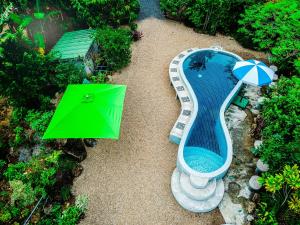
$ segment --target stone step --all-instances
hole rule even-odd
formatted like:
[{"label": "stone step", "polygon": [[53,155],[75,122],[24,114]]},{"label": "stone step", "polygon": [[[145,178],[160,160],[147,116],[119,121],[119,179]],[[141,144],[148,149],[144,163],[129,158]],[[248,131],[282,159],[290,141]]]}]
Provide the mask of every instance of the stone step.
[{"label": "stone step", "polygon": [[216,189],[216,180],[214,179],[207,184],[204,188],[196,188],[192,185],[190,181],[190,177],[184,173],[181,173],[180,176],[180,186],[185,195],[186,195],[190,198],[195,200],[199,200],[202,201],[207,199],[211,197],[214,193]]},{"label": "stone step", "polygon": [[204,178],[196,176],[190,175],[190,181],[193,187],[198,188],[204,188],[208,185],[209,181],[209,179],[208,178]]},{"label": "stone step", "polygon": [[216,189],[214,195],[212,195],[209,199],[201,201],[191,199],[186,195],[185,195],[180,186],[180,173],[176,167],[172,175],[171,182],[171,186],[172,192],[175,198],[180,205],[187,210],[190,211],[198,213],[203,212],[208,212],[214,209],[218,206],[222,199],[224,194],[224,184],[222,180],[218,180],[216,183]]}]

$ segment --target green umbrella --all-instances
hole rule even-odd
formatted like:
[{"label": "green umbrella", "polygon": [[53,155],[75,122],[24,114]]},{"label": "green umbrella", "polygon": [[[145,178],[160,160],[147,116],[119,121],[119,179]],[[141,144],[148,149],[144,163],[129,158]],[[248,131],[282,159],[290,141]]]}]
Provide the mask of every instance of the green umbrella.
[{"label": "green umbrella", "polygon": [[105,138],[118,139],[119,137],[124,98],[125,98],[126,86],[122,85],[100,84],[82,84],[78,85],[68,85],[63,97],[59,104],[51,121],[42,139],[61,138]]}]

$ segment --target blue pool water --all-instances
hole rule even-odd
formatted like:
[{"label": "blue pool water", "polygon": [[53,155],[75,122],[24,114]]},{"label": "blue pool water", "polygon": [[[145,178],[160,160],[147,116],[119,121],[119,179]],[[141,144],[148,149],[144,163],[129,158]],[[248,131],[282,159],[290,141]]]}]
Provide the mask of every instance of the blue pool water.
[{"label": "blue pool water", "polygon": [[221,167],[226,159],[227,146],[225,136],[219,120],[219,114],[221,106],[238,81],[232,74],[232,69],[235,63],[239,60],[232,55],[220,52],[216,52],[209,50],[195,52],[195,53],[187,57],[183,63],[183,70],[187,79],[192,87],[198,102],[198,113],[186,140],[184,151],[184,158],[187,164],[192,168],[200,172],[211,172]]}]

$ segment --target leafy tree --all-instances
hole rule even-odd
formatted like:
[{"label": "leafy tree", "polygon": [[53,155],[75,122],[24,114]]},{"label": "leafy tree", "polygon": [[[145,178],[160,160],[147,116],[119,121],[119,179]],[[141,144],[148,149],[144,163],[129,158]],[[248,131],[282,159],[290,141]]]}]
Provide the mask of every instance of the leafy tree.
[{"label": "leafy tree", "polygon": [[120,69],[126,66],[130,63],[131,57],[131,51],[130,47],[132,42],[131,34],[129,30],[120,28],[116,29],[110,27],[106,27],[101,29],[98,29],[95,35],[95,39],[98,44],[100,48],[100,56],[103,61],[103,63],[107,65],[109,70],[115,71]]},{"label": "leafy tree", "polygon": [[263,143],[260,148],[257,149],[255,153],[259,155],[265,162],[269,164],[271,171],[275,172],[279,170],[283,167],[283,163],[291,165],[296,163],[300,164],[300,153],[299,151],[300,135],[300,78],[292,77],[291,79],[285,78],[280,79],[278,83],[270,90],[269,98],[263,103],[262,114],[264,120],[265,126],[262,133]]},{"label": "leafy tree", "polygon": [[172,0],[161,0],[160,3],[162,9],[168,17],[178,20],[183,21],[195,27],[196,29],[206,33],[212,34],[216,34],[216,32],[220,32],[230,34],[237,29],[238,24],[237,22],[240,17],[241,12],[243,12],[246,8],[259,2],[263,2],[266,0],[257,0],[259,1],[251,0],[178,0],[180,1]]},{"label": "leafy tree", "polygon": [[265,4],[254,5],[246,10],[239,22],[240,26],[238,33],[239,40],[247,46],[253,46],[260,50],[268,51],[272,54],[270,59],[272,60],[285,75],[289,76],[300,73],[300,32],[299,34],[300,26],[300,2],[297,0],[281,0],[277,1],[271,1]]},{"label": "leafy tree", "polygon": [[49,102],[56,92],[64,90],[69,82],[76,83],[81,82],[83,73],[75,65],[57,60],[51,54],[43,55],[33,50],[23,38],[20,33],[17,36],[8,38],[2,43],[0,45],[4,50],[2,55],[0,58],[0,91],[3,96],[7,97],[12,106],[19,107],[23,107],[31,109],[37,109],[42,106],[52,106]]},{"label": "leafy tree", "polygon": [[109,25],[115,27],[125,24],[131,23],[137,18],[139,9],[139,0],[71,0],[71,3],[77,14],[82,20],[86,20],[87,24],[91,27],[95,28],[104,26]]}]

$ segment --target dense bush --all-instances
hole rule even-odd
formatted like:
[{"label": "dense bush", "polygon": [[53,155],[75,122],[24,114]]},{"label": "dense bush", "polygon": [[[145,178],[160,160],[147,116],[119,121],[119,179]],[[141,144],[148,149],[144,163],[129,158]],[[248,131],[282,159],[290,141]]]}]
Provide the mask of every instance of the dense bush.
[{"label": "dense bush", "polygon": [[56,182],[55,177],[58,167],[58,160],[60,156],[60,152],[53,152],[53,153],[42,158],[36,158],[26,163],[22,162],[15,164],[10,164],[4,173],[5,181],[7,181],[12,192],[10,196],[8,190],[5,184],[1,188],[1,196],[0,203],[1,207],[0,214],[0,222],[5,223],[11,223],[11,224],[15,221],[22,220],[29,215],[31,206],[41,197],[44,196],[45,197],[47,193],[47,189],[51,186]]},{"label": "dense bush", "polygon": [[280,79],[277,85],[271,88],[269,98],[264,103],[262,110],[262,114],[265,126],[262,133],[263,143],[261,147],[256,150],[256,152],[263,160],[269,164],[271,171],[275,172],[281,169],[286,164],[292,165],[293,164],[300,164],[300,153],[299,151],[300,135],[300,78],[292,77],[291,79],[285,78]]},{"label": "dense bush", "polygon": [[246,8],[258,2],[262,2],[263,0],[256,1],[252,0],[181,0],[177,1],[173,0],[161,0],[160,3],[162,9],[167,16],[177,20],[183,21],[188,23],[195,27],[196,29],[207,33],[214,34],[217,32],[229,33],[232,34],[232,31],[236,30],[238,24],[237,22],[240,17],[241,12]]},{"label": "dense bush", "polygon": [[255,47],[259,50],[267,51],[271,53],[271,61],[276,64],[284,75],[289,76],[300,73],[300,2],[297,0],[280,0],[278,1],[273,1],[263,4],[255,5],[247,9],[243,15],[241,20],[239,21],[240,27],[238,31],[239,35],[239,40],[244,44],[248,46]]},{"label": "dense bush", "polygon": [[0,44],[0,46],[3,50],[2,54],[0,57],[0,89],[1,95],[7,97],[12,106],[18,107],[33,108],[37,109],[42,106],[49,107],[49,101],[54,96],[55,92],[64,90],[64,89],[68,83],[80,83],[82,80],[83,72],[72,64],[64,62],[60,62],[50,55],[42,55],[29,47],[27,48],[25,43],[21,37],[13,37],[15,38],[10,38]]},{"label": "dense bush", "polygon": [[259,179],[265,188],[266,192],[263,196],[262,201],[259,206],[257,210],[257,219],[255,222],[256,225],[270,225],[281,224],[298,225],[300,213],[300,172],[299,168],[296,164],[292,166],[286,165],[280,173],[273,175],[267,173],[263,174],[263,178]]},{"label": "dense bush", "polygon": [[[20,222],[24,222],[37,202],[42,197],[48,197],[48,205],[44,206],[45,208],[49,208],[51,213],[46,214],[38,209],[35,216],[35,220],[34,224],[50,224],[73,225],[77,223],[83,213],[86,211],[88,199],[84,196],[77,196],[75,203],[69,203],[62,207],[60,202],[54,201],[57,199],[56,192],[53,192],[53,188],[59,188],[58,183],[59,183],[58,178],[61,170],[64,170],[69,162],[60,152],[55,151],[50,154],[42,155],[27,162],[21,162],[14,164],[9,164],[4,173],[4,178],[0,177],[1,186],[0,187],[0,224],[17,224]],[[3,161],[1,161],[0,170],[4,167]],[[70,194],[65,200],[63,201],[69,200]],[[60,179],[66,179],[64,176]]]},{"label": "dense bush", "polygon": [[136,19],[138,15],[139,7],[139,0],[71,0],[71,4],[76,11],[78,16],[82,19],[86,21],[89,26],[94,28],[101,27],[105,25],[109,25],[115,27],[124,24],[132,23]]},{"label": "dense bush", "polygon": [[131,34],[129,30],[120,28],[116,29],[110,27],[106,27],[101,29],[98,29],[95,35],[96,42],[97,42],[100,48],[100,57],[104,64],[107,65],[108,69],[114,71],[118,70],[126,66],[130,63],[131,57],[131,49],[130,47],[132,42],[132,38]]}]

